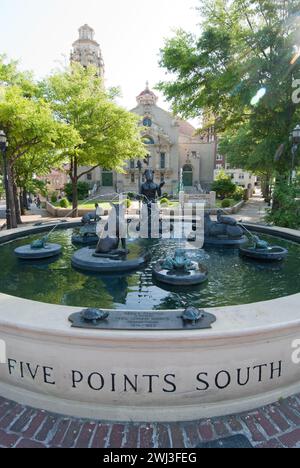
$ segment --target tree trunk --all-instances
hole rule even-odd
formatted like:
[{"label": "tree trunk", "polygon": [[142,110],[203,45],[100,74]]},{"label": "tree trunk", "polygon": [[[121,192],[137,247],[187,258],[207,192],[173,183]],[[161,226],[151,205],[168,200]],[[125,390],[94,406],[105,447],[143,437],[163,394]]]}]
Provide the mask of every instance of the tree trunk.
[{"label": "tree trunk", "polygon": [[269,203],[271,199],[271,182],[269,176],[266,176],[262,182],[262,193],[265,200],[265,202]]},{"label": "tree trunk", "polygon": [[22,224],[21,213],[19,200],[18,191],[15,181],[13,183],[13,192],[15,208],[16,216],[17,225]]},{"label": "tree trunk", "polygon": [[22,191],[20,191],[19,198],[19,204],[22,217],[23,216],[25,215],[25,210],[23,202],[23,196]]},{"label": "tree trunk", "polygon": [[27,207],[26,198],[26,194],[25,190],[21,188],[20,191],[19,197],[19,201],[21,213],[21,214],[23,217],[26,213]]},{"label": "tree trunk", "polygon": [[73,164],[72,185],[72,206],[73,210],[72,215],[73,219],[78,217],[78,186],[77,188],[78,180],[78,163],[77,158],[74,158]]},{"label": "tree trunk", "polygon": [[23,188],[22,194],[23,200],[23,204],[22,204],[25,210],[29,210],[28,199],[28,195],[25,188],[24,190]]}]

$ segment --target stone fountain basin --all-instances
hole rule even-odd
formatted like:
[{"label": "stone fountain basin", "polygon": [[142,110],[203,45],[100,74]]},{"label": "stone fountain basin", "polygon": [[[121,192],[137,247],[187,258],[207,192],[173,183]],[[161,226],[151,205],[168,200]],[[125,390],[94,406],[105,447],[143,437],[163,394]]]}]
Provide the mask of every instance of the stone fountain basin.
[{"label": "stone fountain basin", "polygon": [[46,243],[45,248],[31,249],[31,245],[27,245],[20,247],[15,250],[15,254],[19,259],[28,260],[47,259],[45,258],[56,257],[62,253],[62,246],[58,244]]},{"label": "stone fountain basin", "polygon": [[137,270],[141,267],[145,265],[149,259],[146,254],[132,259],[122,258],[118,259],[102,258],[94,256],[95,249],[87,247],[79,250],[74,253],[72,260],[72,266],[80,270],[88,272],[105,273],[109,273],[124,272],[128,271]]},{"label": "stone fountain basin", "polygon": [[278,246],[273,246],[268,249],[256,249],[253,247],[240,247],[240,254],[245,257],[251,258],[257,260],[266,261],[270,262],[283,261],[288,255],[288,250],[282,247]]},{"label": "stone fountain basin", "polygon": [[208,270],[203,266],[195,262],[192,262],[197,269],[198,270],[192,270],[188,272],[185,272],[181,270],[176,270],[172,272],[163,268],[162,266],[163,262],[159,262],[155,267],[153,271],[153,276],[157,281],[174,286],[191,286],[201,284],[208,280]]},{"label": "stone fountain basin", "polygon": [[[68,317],[82,309],[41,303],[0,294],[0,371],[0,395],[18,402],[58,413],[87,418],[120,421],[181,421],[224,415],[253,409],[300,392],[300,294],[269,301],[231,307],[210,308],[206,310],[218,318],[210,330],[153,330],[147,319],[152,312],[125,311],[132,317],[133,324],[142,319],[149,325],[142,330],[88,330],[71,328]],[[254,226],[256,230],[300,242],[300,233],[292,230]],[[0,243],[42,230],[21,228],[10,233],[0,233]]]}]

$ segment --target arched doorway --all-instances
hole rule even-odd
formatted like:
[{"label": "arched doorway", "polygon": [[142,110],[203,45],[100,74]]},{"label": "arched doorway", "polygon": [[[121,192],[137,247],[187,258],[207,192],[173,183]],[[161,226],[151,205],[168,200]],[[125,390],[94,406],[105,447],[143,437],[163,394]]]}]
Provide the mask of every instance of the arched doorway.
[{"label": "arched doorway", "polygon": [[193,185],[193,169],[192,165],[186,164],[183,168],[183,183],[184,187],[192,187]]}]

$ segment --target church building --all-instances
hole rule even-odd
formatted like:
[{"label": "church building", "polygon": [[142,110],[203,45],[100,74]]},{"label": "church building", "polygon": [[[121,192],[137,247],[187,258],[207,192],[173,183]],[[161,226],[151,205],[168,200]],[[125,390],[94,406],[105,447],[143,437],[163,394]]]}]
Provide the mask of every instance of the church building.
[{"label": "church building", "polygon": [[[125,174],[120,174],[113,171],[108,171],[104,168],[99,168],[84,177],[89,183],[92,189],[96,190],[101,194],[109,193],[134,192],[138,191],[142,180],[144,171],[148,166],[155,171],[155,181],[160,182],[165,181],[164,192],[173,195],[177,194],[180,180],[182,178],[186,192],[195,193],[204,190],[208,190],[213,181],[217,154],[217,143],[214,133],[209,131],[200,135],[196,133],[196,129],[189,123],[180,119],[158,106],[158,98],[147,83],[146,87],[137,97],[137,105],[131,111],[140,117],[140,125],[142,137],[147,149],[148,155],[146,159],[138,157],[126,163]],[[73,45],[73,49],[71,53],[71,61],[78,62],[85,66],[92,64],[96,66],[99,72],[99,76],[104,77],[104,64],[99,44],[94,40],[95,32],[87,24],[79,28],[79,38]]]}]

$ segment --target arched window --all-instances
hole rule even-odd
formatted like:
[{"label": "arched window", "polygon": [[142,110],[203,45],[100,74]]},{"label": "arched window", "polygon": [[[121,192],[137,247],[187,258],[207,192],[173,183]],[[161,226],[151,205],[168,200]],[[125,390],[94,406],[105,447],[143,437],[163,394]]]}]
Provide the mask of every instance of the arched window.
[{"label": "arched window", "polygon": [[151,118],[147,117],[146,116],[143,120],[143,126],[146,127],[150,127],[152,126],[152,122]]},{"label": "arched window", "polygon": [[144,136],[143,139],[142,138],[144,144],[149,145],[154,145],[155,143],[153,138],[149,136]]},{"label": "arched window", "polygon": [[162,170],[166,169],[166,153],[161,153],[160,156],[160,169],[164,169]]}]

